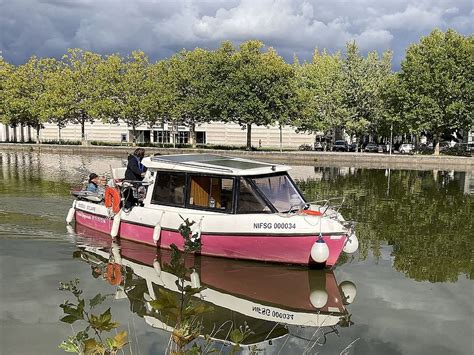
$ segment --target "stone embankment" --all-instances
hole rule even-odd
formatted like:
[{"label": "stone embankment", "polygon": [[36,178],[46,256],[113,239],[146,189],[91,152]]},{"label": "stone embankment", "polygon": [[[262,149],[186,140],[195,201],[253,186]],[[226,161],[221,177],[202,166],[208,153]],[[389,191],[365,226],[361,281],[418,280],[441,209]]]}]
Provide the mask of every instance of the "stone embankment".
[{"label": "stone embankment", "polygon": [[[382,168],[428,170],[443,170],[474,171],[474,157],[445,156],[388,154],[376,153],[346,153],[303,151],[253,151],[231,150],[195,149],[179,148],[165,148],[145,147],[147,154],[182,154],[196,153],[229,155],[271,162],[295,165],[330,166],[339,167],[346,166],[364,168]],[[25,151],[47,153],[85,155],[122,156],[126,158],[127,154],[132,152],[135,148],[128,146],[88,146],[6,143],[1,143],[0,151]]]}]

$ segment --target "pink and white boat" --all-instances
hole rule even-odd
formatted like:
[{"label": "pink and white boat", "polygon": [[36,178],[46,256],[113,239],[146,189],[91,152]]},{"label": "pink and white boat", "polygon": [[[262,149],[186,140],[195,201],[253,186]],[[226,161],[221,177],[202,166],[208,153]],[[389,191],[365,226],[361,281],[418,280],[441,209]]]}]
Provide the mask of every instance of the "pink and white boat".
[{"label": "pink and white boat", "polygon": [[[181,155],[156,156],[144,158],[142,162],[148,169],[144,181],[140,183],[120,181],[120,188],[111,194],[112,201],[106,204],[81,197],[74,201],[66,219],[69,224],[75,217],[76,223],[121,238],[163,248],[169,248],[173,244],[183,249],[183,239],[178,230],[185,218],[194,222],[192,234],[201,239],[201,254],[229,258],[293,264],[334,266],[342,252],[353,253],[359,247],[351,222],[346,222],[330,199],[316,203],[307,202],[288,173],[291,167],[226,156],[202,154],[185,154]],[[123,168],[112,170],[116,182],[125,173]]]}]

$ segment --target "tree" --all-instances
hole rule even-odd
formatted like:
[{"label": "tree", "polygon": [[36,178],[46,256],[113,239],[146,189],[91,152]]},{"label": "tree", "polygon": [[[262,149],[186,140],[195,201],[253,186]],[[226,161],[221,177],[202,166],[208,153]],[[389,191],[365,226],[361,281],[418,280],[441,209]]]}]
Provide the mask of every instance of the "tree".
[{"label": "tree", "polygon": [[342,60],[339,53],[330,56],[324,49],[321,54],[316,49],[311,62],[296,66],[299,86],[298,89],[298,94],[302,107],[300,120],[295,122],[299,130],[313,133],[322,132],[335,127],[343,127],[347,116],[346,110],[342,103],[343,93]]},{"label": "tree", "polygon": [[439,155],[439,143],[442,133],[451,133],[460,129],[471,129],[474,125],[474,36],[465,37],[450,29],[445,32],[436,29],[418,43],[410,46],[401,65],[400,82],[405,95],[403,108],[411,126],[412,131],[418,133],[424,131],[431,132],[435,138],[435,154]]},{"label": "tree", "polygon": [[67,105],[66,110],[71,121],[76,123],[81,124],[81,138],[84,144],[86,140],[85,131],[85,123],[89,122],[94,123],[94,115],[97,111],[96,103],[100,100],[100,95],[103,91],[100,88],[98,71],[98,67],[102,60],[100,55],[80,49],[69,49],[67,54],[63,57],[63,61],[67,66],[63,73],[68,78],[65,78],[66,99]]},{"label": "tree", "polygon": [[[8,115],[7,98],[7,87],[8,87],[7,83],[14,70],[14,66],[4,60],[0,54],[0,121],[7,125],[11,124],[10,123],[10,116]],[[7,142],[9,139],[8,134],[7,136]]]},{"label": "tree", "polygon": [[152,126],[158,119],[158,112],[153,93],[154,89],[154,82],[147,56],[142,51],[135,51],[123,61],[118,55],[109,56],[99,67],[99,77],[98,82],[102,85],[99,90],[100,96],[93,111],[110,122],[115,122],[122,121],[132,128],[132,139],[134,146],[137,139],[137,127],[147,123]]},{"label": "tree", "polygon": [[[267,52],[262,52],[263,43],[255,40],[244,42],[238,52],[233,52],[227,43],[218,55],[227,55],[228,65],[224,67],[226,71],[223,77],[224,81],[219,86],[223,88],[220,98],[218,114],[221,119],[230,122],[235,122],[247,128],[247,149],[251,149],[251,131],[252,125],[269,125],[275,123],[279,117],[286,115],[293,110],[289,109],[293,103],[292,80],[294,73],[291,66],[285,63],[271,47]],[[227,71],[230,66],[231,70]]]},{"label": "tree", "polygon": [[42,122],[48,122],[56,124],[58,128],[58,137],[60,143],[61,141],[61,129],[64,128],[71,119],[68,110],[68,89],[73,85],[71,76],[67,75],[67,67],[61,62],[54,62],[50,70],[44,77],[45,90],[38,100],[38,113]]},{"label": "tree", "polygon": [[[32,56],[29,61],[13,70],[4,85],[4,100],[3,110],[4,120],[10,125],[14,127],[19,125],[23,127],[25,125],[34,127],[36,130],[36,138],[38,144],[39,142],[39,133],[44,121],[44,115],[42,115],[41,98],[46,93],[46,78],[54,69],[57,63],[55,59],[49,58],[38,59]],[[16,141],[16,132],[15,130],[14,141]]]},{"label": "tree", "polygon": [[211,100],[213,91],[215,87],[211,75],[210,65],[211,65],[210,59],[212,52],[197,48],[192,51],[188,51],[184,50],[174,56],[169,60],[168,87],[168,91],[171,95],[171,116],[177,118],[179,122],[188,126],[190,130],[190,142],[194,148],[196,145],[196,124],[205,122],[209,122],[213,118],[211,114],[212,106]]},{"label": "tree", "polygon": [[343,62],[343,98],[342,103],[346,109],[347,115],[344,127],[349,133],[360,136],[365,133],[377,133],[377,127],[384,118],[384,103],[382,98],[382,94],[385,82],[391,73],[391,63],[392,53],[389,51],[384,53],[381,60],[376,52],[370,52],[366,59],[360,55],[358,47],[355,42],[347,43],[346,52],[346,56]]}]

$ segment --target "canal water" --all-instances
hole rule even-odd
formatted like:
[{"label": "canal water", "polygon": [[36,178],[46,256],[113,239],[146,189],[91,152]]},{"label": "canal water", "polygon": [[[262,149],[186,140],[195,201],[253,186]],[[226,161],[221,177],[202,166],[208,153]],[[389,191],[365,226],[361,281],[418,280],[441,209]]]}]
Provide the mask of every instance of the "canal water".
[{"label": "canal water", "polygon": [[[201,332],[212,337],[207,345],[201,336],[198,340],[199,345],[227,353],[232,348],[224,343],[232,330],[247,326],[246,339],[241,343],[258,344],[252,349],[266,354],[473,354],[474,327],[473,237],[474,233],[474,173],[470,171],[428,171],[297,166],[290,172],[310,201],[336,196],[345,196],[345,205],[340,209],[345,217],[356,221],[360,247],[356,254],[344,257],[331,272],[296,267],[197,257],[194,261],[199,267],[202,284],[208,285],[203,302],[213,309],[203,315]],[[98,293],[108,296],[96,311],[100,313],[110,306],[113,320],[119,323],[119,330],[127,330],[129,344],[125,346],[125,354],[162,354],[168,349],[173,320],[148,308],[146,302],[172,292],[166,267],[170,254],[124,241],[113,246],[108,237],[83,228],[66,228],[65,217],[72,202],[70,189],[81,184],[90,172],[103,174],[122,164],[122,159],[72,155],[0,152],[0,354],[61,354],[60,343],[83,329],[79,321],[71,325],[60,321],[64,314],[60,306],[67,299],[74,302],[74,296],[58,289],[59,283],[77,279],[84,299],[91,299]],[[343,285],[350,286],[350,298],[346,294],[344,312],[330,306],[325,318],[310,308],[315,301],[314,295],[324,295],[323,303],[337,302]],[[104,267],[117,250],[124,266],[123,280],[105,280]],[[307,321],[319,317],[320,325],[308,326]]]}]

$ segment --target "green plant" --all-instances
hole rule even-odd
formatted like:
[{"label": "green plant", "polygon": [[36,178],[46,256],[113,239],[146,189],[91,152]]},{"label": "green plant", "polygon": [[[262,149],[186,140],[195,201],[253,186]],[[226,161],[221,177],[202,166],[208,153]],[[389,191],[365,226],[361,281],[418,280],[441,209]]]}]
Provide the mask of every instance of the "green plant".
[{"label": "green plant", "polygon": [[[163,270],[171,273],[177,276],[176,284],[179,291],[179,295],[164,289],[159,289],[158,299],[148,302],[155,311],[159,311],[163,317],[175,324],[171,337],[172,343],[169,353],[174,354],[206,354],[216,352],[216,349],[211,348],[213,340],[211,335],[203,333],[204,345],[200,345],[195,343],[190,347],[186,349],[188,345],[201,335],[202,331],[202,315],[212,311],[213,307],[206,304],[195,297],[207,288],[186,281],[187,278],[193,278],[193,273],[197,272],[195,268],[186,268],[185,263],[188,254],[200,251],[201,247],[201,240],[198,232],[193,232],[191,227],[197,222],[181,217],[183,221],[179,228],[179,231],[184,240],[184,253],[181,253],[175,244],[171,244],[172,255],[170,263],[163,266]],[[245,324],[235,329],[232,323],[228,336],[233,345],[230,353],[234,354],[240,349],[240,345],[249,335],[253,334],[247,324]],[[220,327],[216,332],[222,331]]]},{"label": "green plant", "polygon": [[112,317],[110,307],[100,314],[93,314],[92,310],[104,302],[107,296],[99,293],[88,301],[88,306],[86,309],[86,302],[82,295],[83,291],[78,288],[79,280],[75,279],[74,281],[65,282],[61,282],[58,290],[70,292],[75,298],[75,302],[66,301],[60,305],[65,315],[60,321],[70,324],[80,321],[86,324],[85,328],[61,343],[58,347],[67,352],[82,354],[107,355],[114,355],[128,343],[126,331],[122,331],[111,337],[104,338],[104,333],[117,328],[119,324],[112,321]]}]

